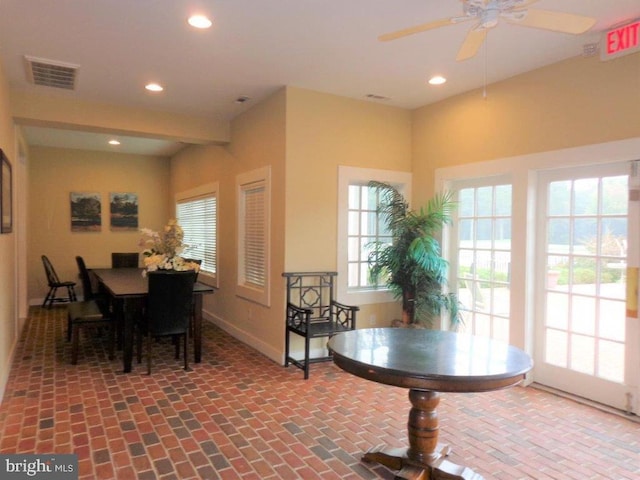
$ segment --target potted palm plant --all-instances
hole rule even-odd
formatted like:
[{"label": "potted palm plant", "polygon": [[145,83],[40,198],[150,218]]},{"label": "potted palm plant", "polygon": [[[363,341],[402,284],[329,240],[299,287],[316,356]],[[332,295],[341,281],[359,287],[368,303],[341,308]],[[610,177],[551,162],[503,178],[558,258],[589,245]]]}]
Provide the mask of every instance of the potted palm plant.
[{"label": "potted palm plant", "polygon": [[431,326],[434,320],[444,313],[449,315],[451,328],[455,328],[461,321],[457,294],[446,292],[448,262],[441,255],[440,243],[435,236],[444,226],[452,223],[452,213],[456,205],[450,192],[436,194],[426,205],[418,211],[411,210],[406,200],[393,186],[381,182],[371,181],[368,186],[376,189],[380,198],[378,212],[390,235],[391,242],[372,242],[369,258],[371,282],[384,281],[396,298],[402,300],[403,316],[402,320],[404,325],[423,324]]}]

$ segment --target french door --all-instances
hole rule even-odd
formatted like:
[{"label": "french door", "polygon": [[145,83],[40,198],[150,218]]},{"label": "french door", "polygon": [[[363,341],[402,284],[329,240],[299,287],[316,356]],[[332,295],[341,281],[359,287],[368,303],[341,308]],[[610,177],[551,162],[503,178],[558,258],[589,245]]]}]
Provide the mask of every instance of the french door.
[{"label": "french door", "polygon": [[495,178],[463,182],[457,182],[452,186],[457,196],[457,218],[452,228],[453,250],[458,255],[451,260],[460,303],[463,322],[458,332],[489,337],[508,342],[510,331],[512,220],[512,185],[505,179]]},{"label": "french door", "polygon": [[627,339],[626,297],[627,253],[629,242],[628,213],[629,199],[629,163],[622,163],[543,171],[538,177],[535,326],[535,381],[568,392],[625,410],[630,410],[631,395],[627,380],[638,374],[628,359],[632,348]]}]

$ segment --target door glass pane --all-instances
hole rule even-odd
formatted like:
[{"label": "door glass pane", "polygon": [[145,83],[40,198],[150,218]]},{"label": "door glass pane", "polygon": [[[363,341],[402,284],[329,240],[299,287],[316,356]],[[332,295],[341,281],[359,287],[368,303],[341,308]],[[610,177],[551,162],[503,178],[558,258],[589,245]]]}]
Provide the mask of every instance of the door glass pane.
[{"label": "door glass pane", "polygon": [[572,370],[591,375],[595,374],[594,362],[595,356],[595,342],[594,337],[578,335],[571,335],[571,353],[570,366]]},{"label": "door glass pane", "polygon": [[551,329],[547,329],[545,336],[545,360],[547,363],[561,367],[567,367],[567,356],[568,350],[567,346],[568,342],[568,334],[565,332]]},{"label": "door glass pane", "polygon": [[569,306],[569,294],[553,293],[547,293],[547,302],[546,325],[553,328],[565,330],[568,330]]},{"label": "door glass pane", "polygon": [[568,216],[570,211],[571,189],[571,181],[556,181],[549,184],[549,194],[548,198],[549,212],[549,216],[560,215]]},{"label": "door glass pane", "polygon": [[624,343],[608,341],[604,340],[600,340],[598,346],[598,351],[599,355],[598,360],[598,374],[603,378],[622,383],[624,379],[623,375],[624,371],[618,367],[624,364]]}]

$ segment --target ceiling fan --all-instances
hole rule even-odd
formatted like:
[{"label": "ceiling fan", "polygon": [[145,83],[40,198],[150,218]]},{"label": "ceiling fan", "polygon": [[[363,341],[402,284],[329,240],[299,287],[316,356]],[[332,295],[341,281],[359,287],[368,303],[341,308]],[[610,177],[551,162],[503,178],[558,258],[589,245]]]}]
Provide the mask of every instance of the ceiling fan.
[{"label": "ceiling fan", "polygon": [[429,22],[382,35],[377,38],[381,41],[390,41],[410,35],[441,27],[452,25],[476,19],[477,23],[467,35],[457,55],[456,60],[461,61],[475,56],[484,41],[489,29],[494,28],[498,23],[502,19],[512,24],[571,34],[581,34],[590,29],[597,22],[594,18],[566,13],[537,9],[531,9],[527,7],[540,0],[461,0],[463,4],[463,15]]}]

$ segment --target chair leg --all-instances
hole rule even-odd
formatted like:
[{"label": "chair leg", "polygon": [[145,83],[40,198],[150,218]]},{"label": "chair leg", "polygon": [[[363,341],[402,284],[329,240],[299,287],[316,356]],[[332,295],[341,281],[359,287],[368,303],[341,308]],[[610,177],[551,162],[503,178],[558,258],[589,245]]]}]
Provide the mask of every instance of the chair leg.
[{"label": "chair leg", "polygon": [[285,329],[285,361],[284,366],[287,367],[289,366],[289,360],[290,340],[290,335],[288,329]]},{"label": "chair leg", "polygon": [[136,337],[137,360],[138,364],[140,364],[142,360],[142,342],[143,344],[142,331],[138,329]]},{"label": "chair leg", "polygon": [[48,292],[43,302],[43,303],[42,307],[47,308],[51,308],[57,289],[56,287],[51,287]]},{"label": "chair leg", "polygon": [[115,357],[115,344],[116,338],[115,327],[115,323],[112,319],[110,327],[109,328],[108,351],[108,356],[109,360],[113,360]]},{"label": "chair leg", "polygon": [[189,338],[189,329],[187,328],[184,335],[184,370],[187,371],[191,371],[191,370],[188,363],[188,358],[189,354],[188,350]]},{"label": "chair leg", "polygon": [[78,300],[77,299],[74,288],[73,286],[69,286],[68,288],[67,286],[69,300],[70,302],[74,302]]},{"label": "chair leg", "polygon": [[76,324],[74,329],[73,327],[72,334],[72,355],[71,364],[76,366],[78,358],[79,340],[79,334],[80,326]]},{"label": "chair leg", "polygon": [[175,359],[178,360],[179,360],[180,356],[180,338],[176,335],[174,335],[172,339],[173,342],[175,346]]},{"label": "chair leg", "polygon": [[147,335],[147,374],[150,375],[151,373],[151,352],[152,348],[151,335],[149,332]]},{"label": "chair leg", "polygon": [[307,335],[305,338],[305,344],[304,365],[304,378],[305,380],[309,378],[309,372],[310,364],[309,360],[310,356],[310,339]]}]

